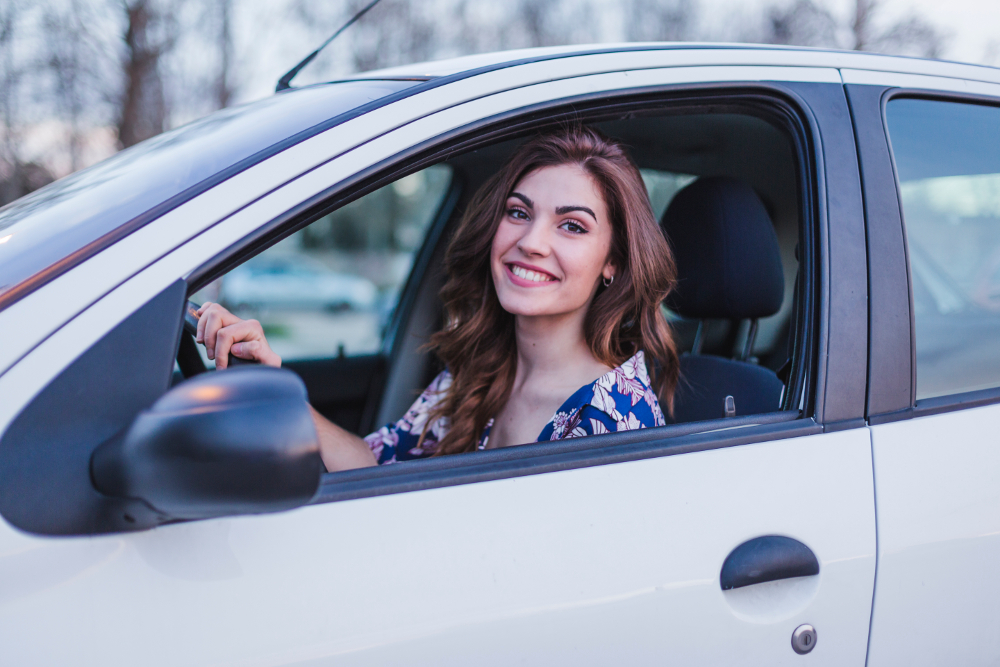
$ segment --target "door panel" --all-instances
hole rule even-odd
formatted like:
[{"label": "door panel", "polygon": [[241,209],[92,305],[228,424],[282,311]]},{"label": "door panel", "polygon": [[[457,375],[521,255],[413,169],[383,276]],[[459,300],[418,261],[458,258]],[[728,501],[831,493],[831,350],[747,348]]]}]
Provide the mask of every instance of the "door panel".
[{"label": "door panel", "polygon": [[[313,506],[282,514],[175,524],[143,533],[82,539],[41,539],[0,528],[0,572],[9,584],[0,588],[0,643],[12,664],[274,665],[279,664],[659,664],[801,664],[789,641],[801,622],[816,626],[819,641],[809,658],[814,664],[864,665],[875,563],[875,531],[869,431],[855,430],[540,475]],[[810,547],[820,562],[820,575],[721,591],[719,573],[729,551],[750,538],[772,534],[791,536]],[[60,642],[51,641],[51,628],[59,628]]]},{"label": "door panel", "polygon": [[870,665],[901,664],[912,665],[994,665],[1000,655],[1000,636],[995,632],[1000,615],[1000,457],[996,434],[1000,425],[1000,406],[989,406],[876,426],[872,430],[875,477],[878,494],[879,555],[878,585],[874,601]]}]

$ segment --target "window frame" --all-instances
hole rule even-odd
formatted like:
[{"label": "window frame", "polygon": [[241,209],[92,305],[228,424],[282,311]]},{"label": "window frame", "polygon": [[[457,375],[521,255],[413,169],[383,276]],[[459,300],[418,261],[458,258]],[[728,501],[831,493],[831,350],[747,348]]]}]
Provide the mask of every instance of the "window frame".
[{"label": "window frame", "polygon": [[[866,230],[870,256],[880,258],[868,262],[871,317],[869,383],[866,418],[872,425],[1000,403],[1000,382],[997,387],[917,399],[916,328],[912,276],[901,190],[887,119],[887,106],[893,99],[916,99],[996,107],[1000,108],[1000,96],[885,85],[846,84],[859,147],[859,159],[865,196]],[[909,340],[908,350],[897,344],[901,340]]]},{"label": "window frame", "polygon": [[[828,213],[825,184],[832,146],[839,150],[835,166],[857,182],[859,206],[860,190],[853,147],[846,151],[831,136],[852,128],[829,126],[837,117],[827,112],[823,144],[814,108],[795,89],[816,94],[809,84],[740,82],[668,85],[562,99],[477,120],[442,136],[400,152],[394,159],[365,170],[278,217],[200,267],[188,278],[191,291],[332,210],[391,182],[459,152],[522,135],[544,125],[567,119],[585,120],[636,109],[729,108],[745,113],[754,109],[783,124],[795,157],[800,198],[800,268],[801,284],[793,370],[785,411],[575,439],[560,443],[538,443],[456,457],[434,458],[363,470],[327,473],[313,504],[657,457],[813,434],[864,425],[860,406],[826,405],[830,381],[818,361],[831,336],[823,305],[832,281],[823,269],[829,269],[830,254],[825,231]],[[394,328],[404,328],[430,260],[439,251],[447,215],[441,215],[428,233],[406,287]],[[392,355],[399,337],[395,335],[384,353]],[[841,85],[817,84],[832,89],[843,96]],[[461,187],[457,173],[452,182],[456,192]],[[864,393],[864,386],[854,386],[855,393]]]}]

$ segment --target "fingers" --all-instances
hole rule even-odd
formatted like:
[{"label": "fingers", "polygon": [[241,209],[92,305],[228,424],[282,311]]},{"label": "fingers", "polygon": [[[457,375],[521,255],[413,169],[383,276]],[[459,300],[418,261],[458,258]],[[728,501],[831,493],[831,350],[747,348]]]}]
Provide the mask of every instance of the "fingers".
[{"label": "fingers", "polygon": [[231,351],[235,356],[245,359],[253,359],[270,366],[280,366],[281,360],[279,356],[272,351],[268,345],[261,326],[256,320],[239,320],[235,323],[218,329],[215,333],[215,345],[214,352],[217,369],[225,369],[228,365],[228,357]]},{"label": "fingers", "polygon": [[203,343],[204,339],[204,330],[205,322],[203,315],[208,308],[213,304],[210,302],[206,302],[195,312],[199,319],[196,332],[196,342]]},{"label": "fingers", "polygon": [[199,320],[196,335],[196,341],[205,345],[208,358],[213,360],[216,356],[216,340],[217,332],[222,328],[240,322],[241,320],[217,303],[206,302],[199,310]]}]

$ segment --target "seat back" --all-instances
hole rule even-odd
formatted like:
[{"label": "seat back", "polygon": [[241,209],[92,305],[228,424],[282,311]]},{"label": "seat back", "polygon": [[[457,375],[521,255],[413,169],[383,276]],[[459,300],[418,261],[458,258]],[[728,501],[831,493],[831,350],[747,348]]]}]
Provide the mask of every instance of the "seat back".
[{"label": "seat back", "polygon": [[[678,274],[677,287],[668,298],[667,305],[682,317],[701,320],[707,319],[752,320],[751,332],[755,331],[757,319],[775,314],[780,308],[784,293],[784,278],[777,238],[763,202],[746,183],[727,177],[705,177],[697,180],[676,194],[660,222],[674,252]],[[727,416],[726,398],[733,397],[728,416],[739,416],[779,410],[783,383],[772,370],[749,362],[700,353],[681,355],[680,378],[675,397],[673,423],[699,421]]]}]

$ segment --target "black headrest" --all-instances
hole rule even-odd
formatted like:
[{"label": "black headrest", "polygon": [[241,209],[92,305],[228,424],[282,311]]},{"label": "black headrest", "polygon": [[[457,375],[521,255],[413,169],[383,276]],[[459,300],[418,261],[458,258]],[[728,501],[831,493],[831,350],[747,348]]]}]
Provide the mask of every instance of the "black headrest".
[{"label": "black headrest", "polygon": [[664,215],[661,225],[674,251],[678,273],[677,287],[668,297],[667,306],[679,315],[694,319],[748,319],[765,317],[777,313],[782,303],[784,283],[780,252],[773,226],[761,200],[747,184],[729,177],[704,177],[685,187],[675,196]]}]

